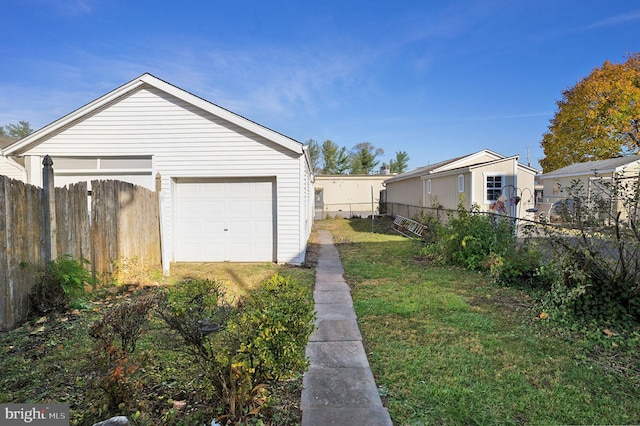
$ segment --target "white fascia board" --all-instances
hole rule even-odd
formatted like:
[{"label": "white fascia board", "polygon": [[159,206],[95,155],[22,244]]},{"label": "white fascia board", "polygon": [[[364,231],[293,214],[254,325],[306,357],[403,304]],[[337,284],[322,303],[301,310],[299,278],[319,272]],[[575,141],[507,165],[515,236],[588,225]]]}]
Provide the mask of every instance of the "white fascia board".
[{"label": "white fascia board", "polygon": [[4,149],[3,154],[10,155],[59,130],[85,115],[90,113],[102,107],[145,84],[149,85],[170,94],[191,104],[276,143],[298,154],[303,154],[302,144],[292,139],[223,108],[172,85],[149,74],[145,74],[125,84],[59,119]]},{"label": "white fascia board", "polygon": [[584,170],[580,172],[574,172],[555,174],[543,174],[539,177],[543,180],[548,179],[555,179],[569,177],[575,177],[588,176],[592,175],[596,173],[601,174],[616,173],[620,168],[611,168],[609,169],[596,169]]},{"label": "white fascia board", "polygon": [[140,77],[139,80],[170,94],[201,109],[248,130],[254,133],[279,144],[284,147],[298,154],[303,154],[303,146],[301,143],[228,110],[190,93],[171,84],[157,78],[147,73]]},{"label": "white fascia board", "polygon": [[496,160],[504,159],[505,157],[499,154],[494,152],[487,149],[482,150],[464,157],[452,163],[449,163],[440,168],[431,171],[430,174],[434,174],[438,173],[443,170],[447,170],[456,168],[456,165],[462,162],[466,162],[482,155],[487,154],[496,158]]},{"label": "white fascia board", "polygon": [[427,175],[420,176],[424,182],[424,180],[432,179],[441,177],[453,175],[458,175],[468,173],[471,171],[472,166],[465,166],[467,167],[462,167],[450,170],[446,170],[439,172],[434,172]]},{"label": "white fascia board", "polygon": [[469,166],[469,169],[471,169],[489,166],[490,165],[497,164],[502,162],[513,161],[517,164],[519,158],[518,154],[510,157],[503,157],[498,159],[483,163],[476,164]]}]

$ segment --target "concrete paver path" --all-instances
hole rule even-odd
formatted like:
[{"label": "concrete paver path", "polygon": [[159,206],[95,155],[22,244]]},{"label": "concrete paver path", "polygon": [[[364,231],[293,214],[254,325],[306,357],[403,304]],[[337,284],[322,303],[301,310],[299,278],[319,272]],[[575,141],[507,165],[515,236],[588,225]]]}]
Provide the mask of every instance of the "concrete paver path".
[{"label": "concrete paver path", "polygon": [[304,375],[301,405],[303,426],[346,425],[388,426],[392,424],[388,411],[382,404],[366,355],[353,306],[350,290],[343,277],[344,270],[338,254],[329,231],[321,230],[319,234],[320,249],[316,274],[314,297],[317,316],[316,328],[309,341],[306,352],[310,360],[310,368]]}]

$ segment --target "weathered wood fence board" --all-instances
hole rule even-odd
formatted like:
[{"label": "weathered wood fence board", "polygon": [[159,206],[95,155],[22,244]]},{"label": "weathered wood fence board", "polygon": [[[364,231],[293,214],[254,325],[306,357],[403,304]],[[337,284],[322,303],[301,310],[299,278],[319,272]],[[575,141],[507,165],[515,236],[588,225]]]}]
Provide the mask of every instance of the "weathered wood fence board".
[{"label": "weathered wood fence board", "polygon": [[41,264],[44,256],[42,241],[42,189],[0,175],[0,296],[0,329],[12,328],[22,320],[28,311],[28,296],[32,286],[37,280],[38,268]]},{"label": "weathered wood fence board", "polygon": [[[89,260],[95,276],[105,282],[111,279],[115,262],[135,258],[139,264],[153,266],[161,264],[159,214],[159,205],[157,193],[130,183],[110,180],[112,181],[91,181],[90,210],[86,183],[82,182],[65,187],[55,189],[56,239],[57,255],[71,254],[72,258]],[[45,202],[44,190],[0,175],[0,330],[13,328],[28,315],[28,295],[46,261]]]},{"label": "weathered wood fence board", "polygon": [[113,260],[118,262],[122,259],[136,259],[140,265],[161,265],[160,250],[159,206],[157,194],[145,188],[121,181],[92,181],[91,219],[91,244],[94,254],[92,260],[96,272],[105,278],[113,272]]},{"label": "weathered wood fence board", "polygon": [[87,186],[86,182],[80,182],[64,188],[56,188],[56,212],[57,234],[57,250],[58,254],[69,254],[74,258],[79,259],[81,258],[89,260],[92,258],[89,232],[89,218],[87,198]]}]

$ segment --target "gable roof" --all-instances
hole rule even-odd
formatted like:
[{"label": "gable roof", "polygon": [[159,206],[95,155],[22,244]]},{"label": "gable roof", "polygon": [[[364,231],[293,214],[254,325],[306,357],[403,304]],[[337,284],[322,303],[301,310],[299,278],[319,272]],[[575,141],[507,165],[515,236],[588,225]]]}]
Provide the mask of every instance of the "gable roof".
[{"label": "gable roof", "polygon": [[31,146],[39,144],[44,138],[75,122],[124,96],[145,86],[150,86],[176,97],[201,109],[280,145],[298,154],[303,154],[303,144],[295,140],[217,105],[177,87],[150,74],[146,73],[140,76],[70,113],[7,147],[1,152],[5,155],[17,155]]},{"label": "gable roof", "polygon": [[640,155],[635,155],[633,156],[626,156],[602,160],[592,161],[580,163],[575,163],[566,167],[549,172],[542,175],[542,179],[549,178],[556,178],[592,174],[596,171],[600,173],[612,173],[625,166],[631,165],[634,163],[640,163]]},{"label": "gable roof", "polygon": [[[393,177],[385,181],[385,183],[395,182],[408,179],[441,173],[447,171],[470,169],[474,167],[514,158],[517,162],[518,156],[506,157],[493,151],[484,148],[483,150],[470,154],[443,161],[407,172]],[[482,156],[487,155],[494,158],[488,161],[469,162]],[[526,169],[535,174],[537,170],[519,163],[518,166]]]},{"label": "gable roof", "polygon": [[8,136],[4,136],[0,135],[0,150],[1,150],[6,147],[9,146],[17,141],[19,139]]},{"label": "gable roof", "polygon": [[437,163],[412,170],[393,177],[386,180],[385,183],[399,181],[409,179],[415,177],[419,177],[428,174],[433,170],[435,170],[444,167],[449,164],[466,157],[455,157],[457,158],[442,161]]}]

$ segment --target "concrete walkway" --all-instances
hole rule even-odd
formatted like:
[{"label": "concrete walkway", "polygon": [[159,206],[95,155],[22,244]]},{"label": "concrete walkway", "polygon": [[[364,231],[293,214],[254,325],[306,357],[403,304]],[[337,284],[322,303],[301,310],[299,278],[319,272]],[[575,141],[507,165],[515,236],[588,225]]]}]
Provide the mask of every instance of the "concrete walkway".
[{"label": "concrete walkway", "polygon": [[306,351],[310,361],[310,369],[304,374],[301,404],[303,426],[345,425],[388,426],[392,424],[389,414],[382,404],[364,349],[353,306],[350,290],[343,277],[344,270],[338,254],[329,231],[322,230],[319,234],[320,249],[316,274],[314,297],[317,315],[315,332],[311,335]]}]

